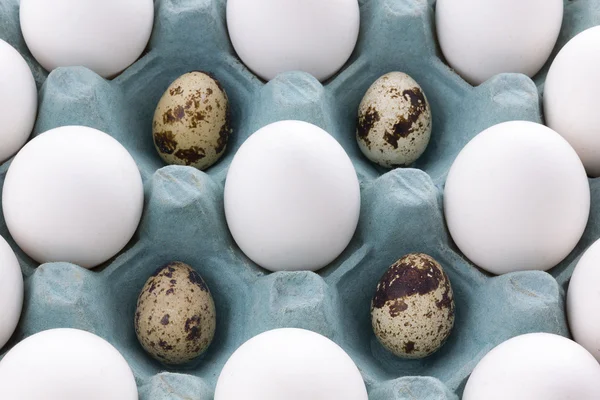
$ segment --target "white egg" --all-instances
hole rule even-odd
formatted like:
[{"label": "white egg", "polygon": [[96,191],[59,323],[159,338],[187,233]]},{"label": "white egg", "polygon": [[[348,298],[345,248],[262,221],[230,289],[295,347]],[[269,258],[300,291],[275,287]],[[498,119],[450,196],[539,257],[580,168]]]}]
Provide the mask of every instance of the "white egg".
[{"label": "white egg", "polygon": [[23,35],[29,49],[38,62],[49,71],[59,67],[76,66],[84,66],[104,77],[111,77],[119,73],[136,61],[146,47],[151,34],[154,18],[154,0],[20,0],[20,21]]},{"label": "white egg", "polygon": [[310,331],[299,329],[286,328],[268,331],[252,338],[236,350],[226,363],[218,379],[215,394],[215,400],[329,400],[333,399],[356,400],[368,400],[367,393],[361,374],[352,360],[341,347],[322,335]]},{"label": "white egg", "polygon": [[575,341],[584,347],[600,362],[600,316],[598,313],[598,306],[600,303],[600,275],[600,240],[594,243],[584,254],[577,264],[570,281],[567,294],[567,314],[571,332]]},{"label": "white egg", "polygon": [[0,127],[0,164],[12,156],[24,145],[31,133],[35,122],[38,104],[36,83],[28,65],[19,52],[3,40],[0,40]]},{"label": "white egg", "polygon": [[269,125],[257,131],[241,146],[230,165],[225,186],[225,210],[228,226],[236,242],[244,253],[257,264],[272,271],[291,270],[318,270],[331,262],[348,246],[357,226],[360,209],[360,189],[356,172],[350,159],[338,142],[326,132],[317,126],[302,121],[281,121]]},{"label": "white egg", "polygon": [[14,332],[19,320],[22,310],[24,291],[24,284],[21,269],[18,261],[13,251],[5,239],[0,236],[0,310],[3,310],[0,314],[0,349],[4,346]]},{"label": "white egg", "polygon": [[337,72],[348,60],[356,45],[359,33],[360,17],[358,0],[302,0],[227,0],[227,22],[230,38],[238,55],[248,68],[265,80],[270,80],[282,72],[297,70],[309,73],[322,81],[327,79]]},{"label": "white egg", "polygon": [[526,270],[548,270],[564,259],[573,249],[581,238],[587,223],[590,209],[590,188],[582,163],[568,142],[555,132],[542,125],[524,121],[513,121],[496,125],[482,132],[469,142],[455,160],[448,174],[444,195],[445,214],[449,230],[457,246],[476,265],[492,273],[497,274]]},{"label": "white egg", "polygon": [[547,125],[565,137],[574,148],[582,160],[588,174],[593,177],[600,177],[600,116],[597,105],[598,94],[600,90],[600,26],[587,30],[577,35],[562,48],[553,62],[549,71],[545,82],[543,99],[545,116]]},{"label": "white egg", "polygon": [[2,205],[7,226],[12,236],[21,249],[31,257],[41,263],[59,261],[71,262],[87,268],[93,268],[117,254],[133,236],[141,217],[144,197],[141,175],[134,160],[124,147],[112,137],[95,129],[79,126],[70,126],[50,130],[31,140],[15,157],[6,175],[2,199]]},{"label": "white egg", "polygon": [[0,363],[0,399],[20,400],[139,400],[134,376],[126,360],[111,344],[96,335],[76,329],[52,329],[35,334],[22,341],[7,353]]},{"label": "white egg", "polygon": [[600,398],[600,366],[586,350],[575,342],[561,336],[545,333],[534,333],[515,337],[497,346],[480,361],[469,378],[461,400],[576,400],[596,400]]},{"label": "white egg", "polygon": [[498,73],[522,73],[532,77],[539,71],[548,59],[556,43],[562,23],[563,13],[563,0],[438,0],[436,4],[436,20],[438,39],[443,53],[448,63],[465,79],[473,84],[480,84]]}]

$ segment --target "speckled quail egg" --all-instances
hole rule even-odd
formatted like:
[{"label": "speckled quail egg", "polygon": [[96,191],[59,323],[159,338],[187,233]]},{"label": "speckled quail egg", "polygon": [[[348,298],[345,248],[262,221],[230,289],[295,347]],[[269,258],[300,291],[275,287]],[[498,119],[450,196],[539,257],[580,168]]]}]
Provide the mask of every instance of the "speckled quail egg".
[{"label": "speckled quail egg", "polygon": [[206,73],[202,72],[192,72],[181,76],[171,84],[158,103],[153,120],[153,137],[155,146],[162,159],[169,164],[192,166],[204,171],[218,161],[225,151],[231,131],[230,126],[230,111],[228,98],[226,92],[218,81]]},{"label": "speckled quail egg", "polygon": [[216,316],[215,305],[211,294],[205,282],[197,272],[188,265],[181,262],[172,262],[159,269],[148,279],[139,295],[135,317],[135,329],[138,339],[143,347],[151,356],[164,363],[173,365],[185,363],[193,360],[207,350],[214,336],[216,325]]},{"label": "speckled quail egg", "polygon": [[426,254],[415,253],[404,256],[390,267],[379,281],[371,306],[372,327],[377,338],[382,345],[397,356],[404,358],[423,358],[437,351],[446,341],[454,325],[454,301],[450,281],[439,263]]},{"label": "speckled quail egg", "polygon": [[394,168],[408,166],[419,158],[424,152],[430,140],[432,128],[432,116],[429,104],[425,95],[418,83],[405,73],[399,72],[390,72],[376,80],[367,91],[359,106],[357,133],[356,134],[359,146],[364,155],[373,162],[387,168]]}]

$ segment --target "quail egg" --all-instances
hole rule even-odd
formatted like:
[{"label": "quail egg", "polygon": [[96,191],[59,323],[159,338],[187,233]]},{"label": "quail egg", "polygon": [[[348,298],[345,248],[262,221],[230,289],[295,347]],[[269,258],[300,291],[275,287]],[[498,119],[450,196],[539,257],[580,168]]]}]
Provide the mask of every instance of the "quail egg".
[{"label": "quail egg", "polygon": [[164,363],[173,365],[185,363],[191,361],[203,353],[209,346],[214,336],[216,325],[216,317],[215,306],[212,296],[206,284],[197,272],[188,265],[181,262],[172,262],[159,269],[148,279],[139,295],[135,317],[135,329],[138,339],[143,347],[151,356]]},{"label": "quail egg", "polygon": [[401,72],[391,72],[381,77],[370,86],[359,106],[359,116],[356,136],[360,148],[364,155],[373,162],[387,168],[405,167],[417,160],[424,152],[429,142],[432,129],[432,116],[429,103],[419,84],[406,74]]},{"label": "quail egg", "polygon": [[169,164],[193,166],[201,170],[205,170],[217,162],[225,152],[230,134],[230,111],[228,98],[226,92],[218,81],[206,73],[202,72],[191,72],[180,77],[171,84],[160,100],[156,109],[153,122],[153,137],[155,146],[162,159]]},{"label": "quail egg", "polygon": [[404,256],[389,268],[378,283],[371,307],[372,327],[377,338],[384,347],[399,357],[412,359],[425,357],[437,351],[446,341],[454,325],[454,306],[453,293],[449,279],[438,262],[426,254],[415,253]]}]

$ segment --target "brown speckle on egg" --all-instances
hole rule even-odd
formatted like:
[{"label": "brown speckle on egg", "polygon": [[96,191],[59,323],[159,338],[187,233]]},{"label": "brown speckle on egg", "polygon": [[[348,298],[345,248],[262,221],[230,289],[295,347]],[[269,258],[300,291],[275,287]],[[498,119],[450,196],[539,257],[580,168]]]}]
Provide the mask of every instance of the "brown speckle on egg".
[{"label": "brown speckle on egg", "polygon": [[225,152],[230,133],[230,109],[227,95],[219,82],[207,73],[196,71],[181,76],[171,84],[158,103],[154,116],[153,127],[154,143],[159,154],[165,162],[171,164],[192,166],[203,170],[214,164]]},{"label": "brown speckle on egg", "polygon": [[149,278],[141,292],[139,297],[134,321],[136,334],[143,348],[153,357],[167,364],[179,364],[189,362],[204,352],[209,346],[214,336],[216,325],[216,316],[214,302],[211,294],[205,282],[193,268],[181,262],[172,262],[157,270],[154,275]]},{"label": "brown speckle on egg", "polygon": [[446,342],[454,324],[454,305],[453,294],[449,279],[438,262],[426,254],[414,253],[403,257],[389,268],[378,283],[371,307],[372,325],[375,335],[383,346],[398,356],[406,358],[422,358],[434,353]]},{"label": "brown speckle on egg", "polygon": [[[398,141],[402,138],[406,138],[422,126],[419,122],[421,115],[427,111],[427,103],[421,89],[417,87],[411,88],[413,89],[405,90],[402,94],[406,100],[410,100],[410,106],[405,116],[403,115],[398,115],[397,120],[390,131],[386,131],[384,138],[394,149],[398,149]],[[393,98],[397,98],[399,96],[393,96]]]},{"label": "brown speckle on egg", "polygon": [[[216,149],[216,153],[222,153],[225,149],[232,131],[230,127],[230,111],[228,106],[226,112],[227,113],[226,122],[222,127],[220,131]],[[217,107],[221,108],[220,107],[219,103],[217,103]]]},{"label": "brown speckle on egg", "polygon": [[171,96],[174,96],[183,94],[183,90],[181,86],[177,86],[169,89],[169,92]]},{"label": "brown speckle on egg", "polygon": [[419,158],[425,150],[430,140],[432,125],[432,118],[429,104],[420,86],[409,76],[400,72],[392,72],[383,76],[373,83],[366,93],[359,107],[357,131],[356,136],[360,149],[371,161],[388,168],[394,168],[411,164]]},{"label": "brown speckle on egg", "polygon": [[372,107],[368,107],[366,111],[360,115],[358,123],[357,134],[359,139],[363,141],[365,146],[370,148],[371,144],[369,137],[370,132],[373,127],[380,119],[379,113]]},{"label": "brown speckle on egg", "polygon": [[176,150],[178,145],[176,141],[175,142],[175,137],[172,131],[162,131],[160,132],[154,132],[154,138],[155,144],[159,151],[165,154],[172,154]]},{"label": "brown speckle on egg", "polygon": [[193,165],[206,156],[204,149],[194,146],[188,149],[180,149],[175,153],[175,157],[183,161],[184,161],[185,165]]}]

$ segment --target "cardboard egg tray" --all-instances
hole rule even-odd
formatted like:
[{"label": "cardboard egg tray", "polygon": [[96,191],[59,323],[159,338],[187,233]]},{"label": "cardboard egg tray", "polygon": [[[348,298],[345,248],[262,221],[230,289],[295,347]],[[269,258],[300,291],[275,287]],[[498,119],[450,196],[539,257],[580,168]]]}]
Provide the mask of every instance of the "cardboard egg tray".
[{"label": "cardboard egg tray", "polygon": [[[448,169],[461,148],[480,131],[497,123],[514,119],[542,122],[540,98],[548,65],[533,80],[519,74],[500,74],[478,87],[472,87],[445,65],[436,41],[433,0],[361,0],[361,34],[354,54],[342,71],[323,85],[306,73],[285,73],[266,84],[254,76],[237,58],[227,35],[224,0],[155,0],[156,14],[153,34],[147,50],[140,60],[111,82],[82,67],[61,68],[48,75],[30,55],[19,30],[18,0],[0,1],[0,37],[16,47],[30,63],[40,90],[39,113],[34,135],[62,125],[84,125],[100,129],[118,139],[134,157],[144,178],[146,199],[142,222],[133,240],[118,256],[92,272],[66,262],[38,265],[17,248],[0,215],[0,232],[16,251],[26,279],[24,309],[18,329],[2,352],[31,334],[54,327],[73,327],[90,331],[110,341],[124,355],[135,373],[142,400],[211,399],[222,366],[238,346],[258,333],[278,327],[299,327],[319,332],[341,345],[359,366],[372,400],[458,400],[467,378],[478,361],[497,344],[518,334],[540,331],[568,335],[564,306],[566,286],[578,257],[600,234],[600,180],[591,180],[592,204],[590,223],[577,249],[551,272],[524,272],[492,277],[473,266],[458,251],[448,235],[442,210],[442,191]],[[269,273],[253,264],[237,247],[227,229],[223,207],[223,185],[231,158],[247,137],[266,124],[285,119],[305,120],[324,128],[342,144],[354,163],[361,183],[362,209],[358,229],[348,248],[333,264],[318,272]],[[419,251],[431,255],[443,265],[453,285],[456,304],[456,325],[445,347],[424,360],[401,360],[383,349],[370,329],[370,301],[381,274],[403,254]],[[155,268],[176,259],[189,263],[204,277],[216,301],[218,325],[214,342],[199,362],[179,368],[167,368],[148,356],[137,342],[133,321],[137,295]],[[154,109],[163,92],[175,78],[194,69],[211,72],[224,85],[231,102],[233,134],[223,160],[204,173],[189,167],[165,166],[154,149],[151,132]],[[369,85],[387,71],[405,71],[422,85],[434,114],[432,140],[424,156],[412,168],[389,170],[376,168],[360,153],[355,138],[358,105]],[[600,23],[600,3],[596,0],[567,0],[562,31],[554,55],[573,35]],[[0,185],[11,162],[0,165]]]}]

